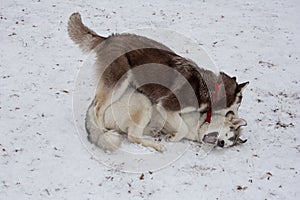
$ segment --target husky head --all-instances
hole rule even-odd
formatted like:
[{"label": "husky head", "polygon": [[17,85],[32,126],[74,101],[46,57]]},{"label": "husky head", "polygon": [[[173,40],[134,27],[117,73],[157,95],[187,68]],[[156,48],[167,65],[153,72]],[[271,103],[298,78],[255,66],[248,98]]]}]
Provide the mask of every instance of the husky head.
[{"label": "husky head", "polygon": [[223,72],[221,72],[218,78],[218,82],[220,86],[220,88],[217,92],[217,99],[215,100],[215,104],[213,105],[213,109],[217,111],[217,110],[221,110],[225,111],[220,113],[221,115],[221,113],[225,115],[228,111],[232,111],[237,118],[238,114],[238,109],[241,103],[242,99],[242,92],[249,83],[250,82],[245,82],[240,84],[236,82],[236,77],[231,77],[226,74]]},{"label": "husky head", "polygon": [[225,117],[221,115],[215,114],[217,115],[212,116],[212,122],[207,133],[203,136],[202,141],[204,143],[208,144],[212,144],[223,148],[230,147],[231,147],[238,144],[244,143],[248,140],[244,140],[240,138],[240,132],[239,128],[242,126],[246,126],[248,124],[247,123],[244,119],[235,117],[233,112],[232,111],[227,113]]}]

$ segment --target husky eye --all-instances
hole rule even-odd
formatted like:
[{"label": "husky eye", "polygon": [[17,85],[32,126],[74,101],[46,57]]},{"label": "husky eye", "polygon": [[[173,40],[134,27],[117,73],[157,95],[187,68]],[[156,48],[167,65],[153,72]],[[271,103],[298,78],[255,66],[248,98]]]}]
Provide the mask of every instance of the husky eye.
[{"label": "husky eye", "polygon": [[230,131],[235,131],[235,127],[233,126],[228,127],[230,128]]},{"label": "husky eye", "polygon": [[232,111],[228,111],[225,116],[228,117],[231,115],[234,115],[234,112]]}]

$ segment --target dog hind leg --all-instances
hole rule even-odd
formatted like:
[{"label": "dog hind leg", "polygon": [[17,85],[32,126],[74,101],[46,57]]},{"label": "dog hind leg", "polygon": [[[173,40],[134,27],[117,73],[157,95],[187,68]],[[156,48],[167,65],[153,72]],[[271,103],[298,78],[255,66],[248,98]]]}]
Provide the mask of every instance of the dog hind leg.
[{"label": "dog hind leg", "polygon": [[125,92],[126,90],[129,86],[129,78],[125,78],[127,79],[121,80],[117,83],[115,87],[109,87],[100,80],[99,87],[98,85],[96,99],[94,106],[94,110],[95,118],[99,128],[105,130],[104,114],[107,108],[115,102],[119,100]]}]

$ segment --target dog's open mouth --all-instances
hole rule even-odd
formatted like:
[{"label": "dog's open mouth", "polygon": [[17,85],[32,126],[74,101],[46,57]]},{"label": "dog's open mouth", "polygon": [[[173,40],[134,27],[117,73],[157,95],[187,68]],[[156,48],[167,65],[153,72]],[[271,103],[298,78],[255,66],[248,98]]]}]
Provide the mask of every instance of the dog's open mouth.
[{"label": "dog's open mouth", "polygon": [[217,132],[212,132],[210,133],[209,133],[205,135],[204,134],[203,140],[202,138],[203,143],[210,144],[216,144],[217,142],[218,137],[219,133]]}]

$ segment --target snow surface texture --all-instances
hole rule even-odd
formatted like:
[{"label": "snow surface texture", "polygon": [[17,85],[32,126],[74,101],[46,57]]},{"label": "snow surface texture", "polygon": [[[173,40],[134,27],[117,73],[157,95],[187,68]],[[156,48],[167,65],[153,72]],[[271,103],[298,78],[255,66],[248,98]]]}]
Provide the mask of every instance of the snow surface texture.
[{"label": "snow surface texture", "polygon": [[[1,47],[0,78],[0,151],[0,199],[198,199],[297,199],[300,195],[299,188],[300,152],[299,136],[300,72],[299,64],[300,54],[300,6],[297,1],[251,1],[247,2],[233,1],[192,1],[188,3],[184,1],[154,1],[146,3],[142,1],[131,1],[127,3],[123,1],[37,1],[0,1],[0,43]],[[233,148],[222,150],[215,149],[206,157],[199,157],[194,148],[190,148],[178,161],[159,171],[138,173],[125,173],[105,167],[95,160],[82,144],[76,132],[72,114],[72,92],[78,71],[86,58],[68,37],[66,28],[69,15],[77,10],[82,14],[85,23],[103,35],[146,27],[161,28],[177,31],[186,36],[199,41],[199,45],[208,52],[218,67],[229,74],[237,76],[240,82],[249,80],[250,84],[244,93],[240,116],[248,120],[248,126],[243,129],[243,136],[249,139],[247,143]]]}]

